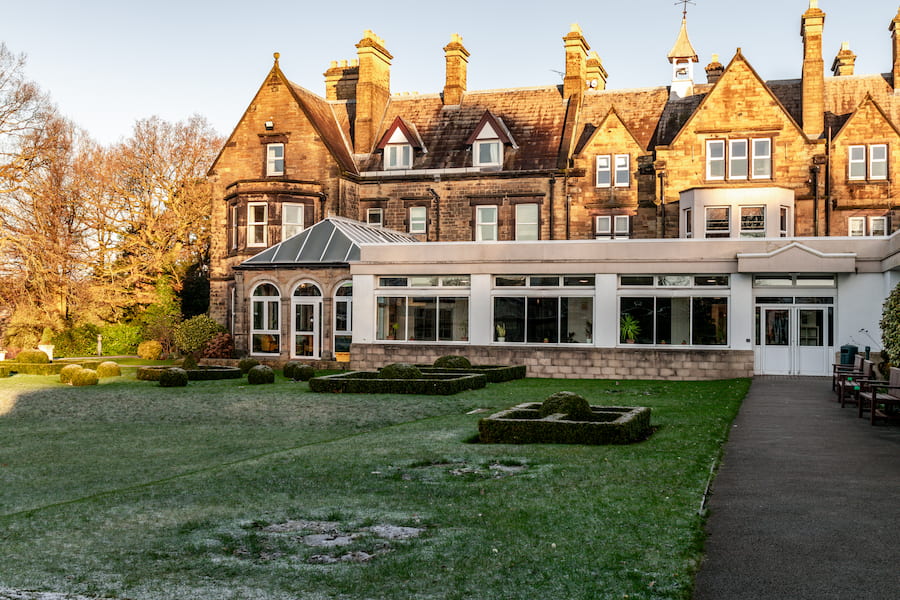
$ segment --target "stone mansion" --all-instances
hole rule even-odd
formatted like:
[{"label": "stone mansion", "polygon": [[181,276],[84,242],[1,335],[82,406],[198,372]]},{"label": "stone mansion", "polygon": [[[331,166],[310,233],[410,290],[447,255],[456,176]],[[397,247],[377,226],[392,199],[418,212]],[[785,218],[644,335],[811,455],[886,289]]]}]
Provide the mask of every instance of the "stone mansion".
[{"label": "stone mansion", "polygon": [[767,373],[825,374],[841,344],[878,345],[881,303],[899,279],[895,182],[900,183],[900,15],[885,15],[885,43],[893,44],[893,63],[881,74],[855,75],[853,50],[846,43],[836,52],[827,78],[822,37],[826,15],[815,0],[799,18],[803,58],[796,80],[765,81],[739,49],[724,65],[715,55],[703,71],[683,19],[670,54],[672,82],[648,89],[608,90],[606,70],[577,24],[562,38],[565,72],[562,85],[480,91],[467,89],[468,51],[457,34],[444,46],[446,73],[443,91],[431,94],[393,94],[390,83],[391,55],[384,40],[367,30],[356,45],[357,59],[330,64],[322,96],[289,81],[276,60],[209,171],[215,191],[212,216],[211,315],[232,330],[239,351],[267,360],[348,361],[352,367],[371,367],[398,360],[423,363],[443,354],[465,354],[476,362],[520,362],[535,376],[715,378]]}]

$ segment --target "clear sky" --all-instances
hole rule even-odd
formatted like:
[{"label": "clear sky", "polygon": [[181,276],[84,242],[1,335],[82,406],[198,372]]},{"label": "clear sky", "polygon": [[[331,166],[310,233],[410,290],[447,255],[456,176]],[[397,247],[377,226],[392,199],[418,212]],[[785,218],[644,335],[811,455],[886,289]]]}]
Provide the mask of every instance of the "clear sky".
[{"label": "clear sky", "polygon": [[[564,63],[563,38],[572,23],[579,23],[591,48],[599,53],[609,74],[609,89],[666,86],[672,78],[666,56],[677,38],[682,6],[673,0],[595,0],[588,2],[453,0],[448,1],[298,0],[270,3],[247,0],[3,0],[0,37],[13,52],[27,54],[26,75],[49,92],[61,111],[106,145],[128,136],[135,120],[156,115],[172,122],[203,114],[221,134],[229,134],[272,65],[272,52],[279,51],[281,68],[293,82],[324,95],[324,73],[331,60],[356,58],[355,46],[366,28],[381,36],[394,58],[391,73],[392,92],[436,93],[442,91],[444,74],[443,46],[458,32],[470,53],[467,87],[471,90],[560,84]],[[700,58],[696,80],[705,81],[703,69],[715,52],[726,65],[738,47],[764,79],[799,78],[802,54],[800,19],[810,0],[697,0],[688,6],[688,34]],[[844,40],[857,55],[856,74],[890,72],[892,59],[889,26],[900,5],[897,0],[818,0],[826,14],[824,54],[826,71]]]}]

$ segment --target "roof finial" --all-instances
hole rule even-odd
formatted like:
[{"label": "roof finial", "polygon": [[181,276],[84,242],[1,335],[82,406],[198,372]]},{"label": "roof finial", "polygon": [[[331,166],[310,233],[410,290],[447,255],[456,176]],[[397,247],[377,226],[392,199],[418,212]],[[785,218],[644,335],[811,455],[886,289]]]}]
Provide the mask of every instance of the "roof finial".
[{"label": "roof finial", "polygon": [[677,0],[674,5],[681,4],[683,5],[683,20],[686,20],[687,10],[687,5],[690,4],[697,4],[692,0]]},{"label": "roof finial", "polygon": [[278,52],[274,52],[273,54],[275,65],[277,66],[279,61],[280,55],[280,53]]}]

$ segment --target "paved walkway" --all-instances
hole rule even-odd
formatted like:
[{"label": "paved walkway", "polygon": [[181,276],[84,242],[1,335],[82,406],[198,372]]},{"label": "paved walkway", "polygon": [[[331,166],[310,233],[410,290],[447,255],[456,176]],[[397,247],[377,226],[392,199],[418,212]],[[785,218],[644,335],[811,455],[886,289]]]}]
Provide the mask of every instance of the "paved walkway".
[{"label": "paved walkway", "polygon": [[900,425],[870,425],[868,419],[858,419],[856,407],[840,408],[830,387],[830,378],[756,377],[736,420],[709,501],[707,556],[697,576],[693,600],[830,600],[895,600],[900,598]]}]

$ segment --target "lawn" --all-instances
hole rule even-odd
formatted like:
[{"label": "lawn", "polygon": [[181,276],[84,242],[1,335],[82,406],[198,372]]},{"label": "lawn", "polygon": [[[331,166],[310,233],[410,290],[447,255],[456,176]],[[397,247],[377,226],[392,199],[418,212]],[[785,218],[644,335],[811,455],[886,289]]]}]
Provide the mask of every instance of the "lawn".
[{"label": "lawn", "polygon": [[[749,381],[655,382],[525,379],[446,397],[310,393],[308,385],[278,379],[274,385],[248,386],[245,380],[191,383],[188,388],[161,388],[128,375],[83,388],[62,387],[49,377],[19,376],[0,381],[0,588],[42,590],[127,599],[504,599],[688,599],[702,551],[703,519],[700,509],[707,482]],[[473,443],[481,413],[541,399],[559,389],[581,393],[594,404],[651,406],[656,430],[648,440],[629,446],[495,445]]]}]

